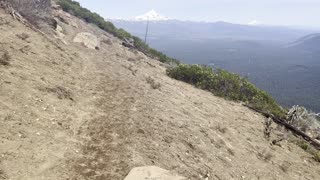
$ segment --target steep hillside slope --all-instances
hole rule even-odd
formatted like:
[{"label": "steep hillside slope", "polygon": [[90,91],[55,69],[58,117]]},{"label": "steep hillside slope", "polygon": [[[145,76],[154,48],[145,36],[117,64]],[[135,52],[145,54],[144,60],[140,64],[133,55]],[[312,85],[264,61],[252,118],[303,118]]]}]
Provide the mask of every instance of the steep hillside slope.
[{"label": "steep hillside slope", "polygon": [[[238,103],[232,102],[213,96],[208,92],[197,89],[189,85],[169,78],[166,74],[164,64],[149,58],[141,53],[122,46],[121,41],[104,32],[99,29],[61,11],[55,11],[59,26],[54,43],[38,33],[31,30],[0,10],[0,18],[1,48],[0,52],[9,54],[9,65],[0,65],[0,179],[16,179],[31,180],[44,179],[57,180],[73,179],[122,180],[134,166],[156,165],[191,179],[205,179],[204,175],[210,175],[209,179],[320,179],[319,163],[314,161],[311,156],[289,141],[293,137],[275,125],[269,142],[264,136],[265,118]],[[97,49],[90,49],[79,43],[73,43],[73,39],[81,32],[86,32],[96,36],[98,40]],[[279,146],[270,146],[270,140],[288,136]]]},{"label": "steep hillside slope", "polygon": [[320,51],[319,45],[320,43],[320,33],[316,33],[314,34],[310,34],[301,38],[289,45],[289,47],[296,48],[296,49],[300,49],[314,53],[319,53]]}]

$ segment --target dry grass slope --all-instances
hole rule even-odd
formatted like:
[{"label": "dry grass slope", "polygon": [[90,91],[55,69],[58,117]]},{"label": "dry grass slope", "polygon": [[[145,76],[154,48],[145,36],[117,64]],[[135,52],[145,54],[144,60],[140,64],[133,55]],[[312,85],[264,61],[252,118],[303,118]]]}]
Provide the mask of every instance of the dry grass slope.
[{"label": "dry grass slope", "polygon": [[[9,23],[0,26],[0,45],[9,52],[11,57],[10,66],[0,66],[0,179],[53,180],[72,180],[103,179],[122,180],[133,167],[151,165],[159,166],[191,179],[202,180],[210,174],[210,179],[320,179],[319,170],[319,163],[314,160],[312,156],[296,145],[287,140],[281,142],[280,146],[272,145],[271,141],[282,136],[283,130],[273,124],[269,141],[264,136],[265,118],[238,103],[227,101],[185,83],[174,80],[167,76],[164,64],[122,46],[120,40],[101,30],[61,11],[53,12],[57,19],[65,19],[57,22],[65,34],[64,38],[56,37],[54,44],[42,35],[27,28],[0,9],[0,17]],[[99,51],[87,49],[80,44],[73,43],[73,39],[79,32],[89,32],[102,39],[110,39],[111,44],[102,43]],[[26,32],[29,36],[26,41],[17,36]],[[162,84],[160,88],[149,87],[156,83]],[[295,138],[289,133],[288,138]]]}]

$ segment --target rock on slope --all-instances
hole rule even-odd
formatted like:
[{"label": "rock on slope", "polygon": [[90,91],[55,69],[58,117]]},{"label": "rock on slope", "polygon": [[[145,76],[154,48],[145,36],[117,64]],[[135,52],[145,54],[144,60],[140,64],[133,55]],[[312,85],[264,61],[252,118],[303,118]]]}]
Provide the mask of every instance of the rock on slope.
[{"label": "rock on slope", "polygon": [[[164,65],[145,56],[141,53],[122,46],[119,40],[93,26],[60,11],[55,14],[65,22],[57,22],[63,30],[64,36],[56,37],[56,45],[41,35],[25,27],[0,10],[1,27],[1,53],[7,51],[10,56],[10,65],[6,66],[0,65],[0,179],[19,179],[28,180],[47,179],[58,180],[72,179],[123,180],[132,168],[143,166],[158,166],[190,179],[204,179],[209,175],[209,179],[319,179],[319,163],[315,162],[311,156],[295,145],[286,141],[281,142],[281,146],[271,146],[263,134],[265,118],[241,105],[214,96],[208,92],[197,89],[187,84],[173,80],[166,76]],[[72,42],[75,36],[83,32],[89,32],[101,40],[100,50],[89,49],[79,43]],[[271,137],[275,139],[282,134],[278,133]]]}]

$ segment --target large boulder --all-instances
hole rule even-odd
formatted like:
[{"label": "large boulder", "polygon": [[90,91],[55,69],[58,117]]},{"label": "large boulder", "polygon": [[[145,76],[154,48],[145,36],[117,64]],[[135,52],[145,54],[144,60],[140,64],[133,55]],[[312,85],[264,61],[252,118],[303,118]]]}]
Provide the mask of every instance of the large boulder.
[{"label": "large boulder", "polygon": [[186,178],[172,174],[170,171],[154,166],[148,166],[144,167],[141,167],[133,168],[128,175],[124,180],[186,180]]},{"label": "large boulder", "polygon": [[88,48],[93,49],[99,49],[100,47],[100,43],[97,37],[94,35],[90,33],[86,32],[80,32],[82,33],[78,33],[73,40],[73,42],[80,43],[81,43]]}]

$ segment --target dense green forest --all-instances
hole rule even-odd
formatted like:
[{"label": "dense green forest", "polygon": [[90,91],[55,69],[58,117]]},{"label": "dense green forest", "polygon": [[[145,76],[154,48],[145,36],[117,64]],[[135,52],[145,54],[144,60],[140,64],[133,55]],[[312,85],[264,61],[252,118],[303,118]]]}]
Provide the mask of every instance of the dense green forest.
[{"label": "dense green forest", "polygon": [[154,47],[173,57],[180,59],[182,63],[193,64],[204,64],[220,68],[239,74],[244,77],[248,77],[249,81],[253,83],[258,87],[268,92],[284,107],[289,108],[295,105],[300,105],[316,112],[320,112],[320,62],[320,53],[310,53],[293,49],[289,49],[284,47],[279,44],[269,44],[259,41],[234,41],[222,39],[218,40],[193,41],[191,40],[177,40],[166,38],[155,40],[153,38],[150,44]]}]

